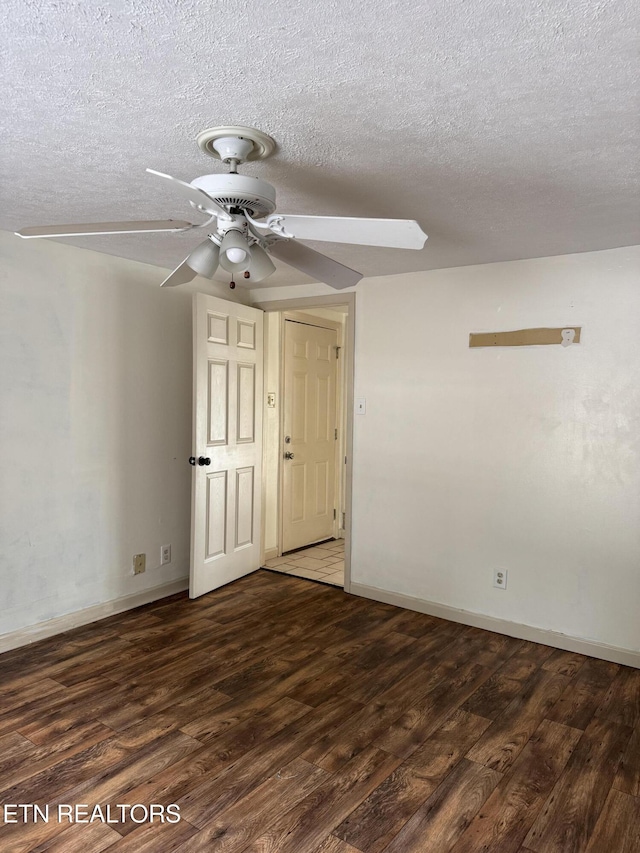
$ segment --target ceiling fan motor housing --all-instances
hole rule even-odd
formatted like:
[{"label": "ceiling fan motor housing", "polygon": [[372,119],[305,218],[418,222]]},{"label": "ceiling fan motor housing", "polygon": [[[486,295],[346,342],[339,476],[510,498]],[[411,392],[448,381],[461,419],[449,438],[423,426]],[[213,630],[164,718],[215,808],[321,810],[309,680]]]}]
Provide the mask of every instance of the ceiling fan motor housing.
[{"label": "ceiling fan motor housing", "polygon": [[261,179],[251,176],[230,173],[228,174],[215,174],[202,176],[191,181],[191,185],[202,190],[219,204],[226,208],[237,207],[247,211],[255,218],[260,218],[273,213],[276,207],[276,195],[274,187]]}]

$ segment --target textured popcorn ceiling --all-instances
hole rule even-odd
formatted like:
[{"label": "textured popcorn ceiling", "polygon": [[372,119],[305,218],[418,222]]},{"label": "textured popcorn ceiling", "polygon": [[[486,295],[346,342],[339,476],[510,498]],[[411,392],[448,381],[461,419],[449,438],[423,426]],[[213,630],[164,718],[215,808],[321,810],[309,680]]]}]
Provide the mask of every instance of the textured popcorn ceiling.
[{"label": "textured popcorn ceiling", "polygon": [[[280,149],[272,159],[243,168],[276,186],[280,212],[416,218],[431,238],[421,252],[322,244],[317,247],[368,276],[607,248],[639,242],[637,18],[634,0],[367,0],[134,0],[5,0],[1,19],[3,86],[0,167],[2,175],[1,227],[10,230],[26,225],[138,218],[190,217],[182,198],[143,171],[148,166],[186,180],[225,168],[196,148],[195,135],[204,128],[224,124],[249,124],[275,136]],[[74,238],[64,242],[173,268],[201,238],[200,234]],[[302,275],[281,265],[268,286],[304,282]]]}]

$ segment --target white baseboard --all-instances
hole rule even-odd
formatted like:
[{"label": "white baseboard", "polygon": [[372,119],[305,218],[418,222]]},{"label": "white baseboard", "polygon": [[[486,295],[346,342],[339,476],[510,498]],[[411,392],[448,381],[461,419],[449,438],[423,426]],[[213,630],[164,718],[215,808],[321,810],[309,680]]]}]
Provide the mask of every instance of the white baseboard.
[{"label": "white baseboard", "polygon": [[277,547],[275,548],[266,549],[264,553],[264,561],[275,558],[279,556],[278,549]]},{"label": "white baseboard", "polygon": [[0,635],[0,653],[23,646],[118,613],[123,612],[174,594],[187,589],[189,584],[188,577],[105,602],[21,629]]},{"label": "white baseboard", "polygon": [[640,669],[640,652],[617,647],[556,632],[460,609],[395,592],[381,589],[363,584],[352,582],[349,592],[352,594],[455,622],[538,643]]}]

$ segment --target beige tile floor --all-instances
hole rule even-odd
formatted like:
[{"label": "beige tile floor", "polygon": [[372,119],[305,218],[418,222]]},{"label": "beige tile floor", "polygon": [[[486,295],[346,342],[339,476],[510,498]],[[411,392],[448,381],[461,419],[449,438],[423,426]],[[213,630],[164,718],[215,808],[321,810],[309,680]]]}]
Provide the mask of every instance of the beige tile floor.
[{"label": "beige tile floor", "polygon": [[327,542],[266,561],[265,567],[275,571],[310,579],[337,586],[344,586],[344,540],[340,539]]}]

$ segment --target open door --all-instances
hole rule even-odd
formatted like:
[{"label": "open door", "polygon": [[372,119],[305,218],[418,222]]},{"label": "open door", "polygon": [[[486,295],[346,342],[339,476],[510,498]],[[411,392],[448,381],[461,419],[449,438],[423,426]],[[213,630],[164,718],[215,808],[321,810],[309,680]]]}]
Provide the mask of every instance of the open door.
[{"label": "open door", "polygon": [[194,397],[192,514],[190,579],[189,596],[195,598],[260,568],[263,356],[263,311],[197,292],[193,301],[194,367]]}]

